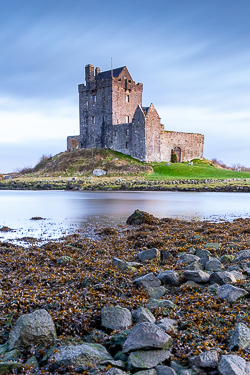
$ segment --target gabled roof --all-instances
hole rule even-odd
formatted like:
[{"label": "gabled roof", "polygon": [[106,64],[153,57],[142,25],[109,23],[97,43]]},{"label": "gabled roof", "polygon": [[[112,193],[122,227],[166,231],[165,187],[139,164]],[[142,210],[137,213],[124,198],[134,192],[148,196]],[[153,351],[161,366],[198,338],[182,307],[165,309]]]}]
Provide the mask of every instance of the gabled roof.
[{"label": "gabled roof", "polygon": [[[96,76],[96,80],[103,80],[101,79],[107,80],[105,79],[112,77],[110,76],[117,77],[118,77],[122,71],[125,67],[124,65],[123,67],[117,68],[115,69],[102,72],[101,72]],[[112,71],[112,75],[111,74]]]},{"label": "gabled roof", "polygon": [[145,115],[146,115],[150,107],[142,107],[142,109]]}]

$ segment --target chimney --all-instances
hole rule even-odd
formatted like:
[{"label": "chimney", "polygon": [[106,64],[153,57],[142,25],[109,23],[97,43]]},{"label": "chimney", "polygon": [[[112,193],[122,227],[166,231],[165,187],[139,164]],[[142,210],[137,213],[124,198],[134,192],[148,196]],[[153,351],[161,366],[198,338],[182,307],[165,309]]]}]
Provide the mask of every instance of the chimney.
[{"label": "chimney", "polygon": [[95,80],[94,79],[94,66],[90,64],[89,64],[85,66],[85,78],[86,82],[91,81]]},{"label": "chimney", "polygon": [[96,67],[95,70],[95,76],[97,76],[100,72],[100,68],[98,67]]}]

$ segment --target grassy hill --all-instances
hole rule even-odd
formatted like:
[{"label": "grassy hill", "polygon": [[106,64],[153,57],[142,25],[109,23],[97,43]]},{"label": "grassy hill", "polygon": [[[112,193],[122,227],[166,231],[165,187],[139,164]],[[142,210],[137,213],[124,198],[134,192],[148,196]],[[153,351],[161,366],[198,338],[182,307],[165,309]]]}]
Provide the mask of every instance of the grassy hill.
[{"label": "grassy hill", "polygon": [[51,177],[74,177],[72,176],[86,177],[91,176],[94,169],[99,168],[108,172],[105,178],[119,176],[133,177],[138,176],[142,176],[146,179],[164,179],[168,180],[181,179],[216,179],[239,178],[250,178],[250,173],[246,172],[241,172],[220,168],[208,160],[193,160],[193,166],[186,163],[175,163],[168,165],[164,162],[158,163],[143,163],[129,156],[110,150],[83,149],[71,152],[64,152],[51,157],[47,157],[43,156],[38,164],[32,169],[25,169],[19,173],[26,177],[32,178]]}]

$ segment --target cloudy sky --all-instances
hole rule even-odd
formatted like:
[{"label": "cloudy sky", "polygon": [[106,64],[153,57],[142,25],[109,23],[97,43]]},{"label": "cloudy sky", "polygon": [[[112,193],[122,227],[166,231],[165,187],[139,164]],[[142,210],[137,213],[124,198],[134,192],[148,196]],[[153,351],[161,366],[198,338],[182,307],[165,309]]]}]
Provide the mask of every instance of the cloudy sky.
[{"label": "cloudy sky", "polygon": [[0,172],[10,172],[23,167],[34,166],[42,154],[54,154],[66,150],[66,136],[79,133],[77,84],[84,82],[84,66],[89,63],[100,67],[102,71],[110,69],[110,60],[113,56],[113,67],[127,66],[134,80],[144,83],[143,106],[154,102],[166,130],[201,133],[205,135],[204,157],[215,157],[230,165],[236,162],[250,167],[250,4],[249,0],[125,0],[0,0]]}]

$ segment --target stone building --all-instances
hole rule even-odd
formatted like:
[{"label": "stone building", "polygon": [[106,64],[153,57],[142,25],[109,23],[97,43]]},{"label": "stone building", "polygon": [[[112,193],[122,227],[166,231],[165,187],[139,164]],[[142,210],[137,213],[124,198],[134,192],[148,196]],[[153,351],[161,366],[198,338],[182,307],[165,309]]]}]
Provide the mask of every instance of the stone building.
[{"label": "stone building", "polygon": [[193,133],[183,133],[164,130],[164,125],[161,124],[159,116],[153,104],[148,107],[142,107],[142,95],[143,87],[142,83],[135,83],[127,69],[126,66],[119,68],[103,72],[91,65],[85,66],[85,77],[86,83],[78,85],[79,97],[80,136],[71,136],[67,138],[67,149],[70,150],[80,148],[106,148],[130,155],[135,158],[145,162],[151,162],[170,161],[172,152],[176,154],[178,162],[187,161],[196,158],[203,158],[203,153],[204,135]]}]

